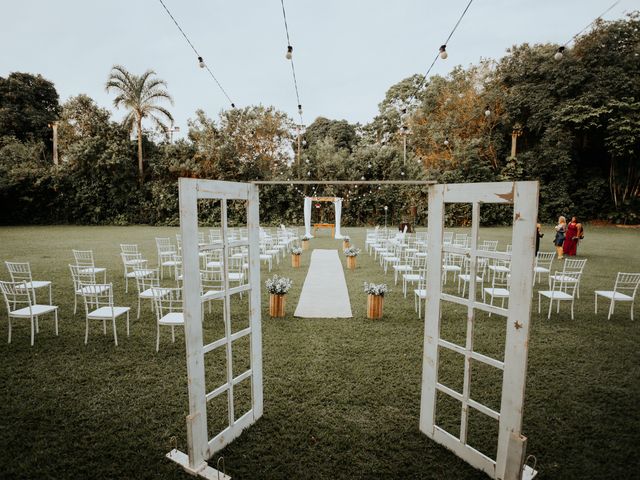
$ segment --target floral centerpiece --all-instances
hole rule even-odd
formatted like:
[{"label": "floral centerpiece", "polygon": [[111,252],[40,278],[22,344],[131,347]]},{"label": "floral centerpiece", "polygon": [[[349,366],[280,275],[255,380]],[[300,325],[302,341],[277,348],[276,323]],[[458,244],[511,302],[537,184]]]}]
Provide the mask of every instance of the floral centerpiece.
[{"label": "floral centerpiece", "polygon": [[287,292],[289,291],[293,283],[289,278],[274,275],[272,278],[268,279],[265,283],[267,290],[270,294],[269,311],[271,317],[285,317],[285,301]]},{"label": "floral centerpiece", "polygon": [[349,248],[350,244],[350,237],[345,235],[345,236],[342,237],[343,243],[343,249],[345,249]]},{"label": "floral centerpiece", "polygon": [[347,258],[347,268],[351,269],[355,269],[356,267],[356,259],[360,252],[360,249],[352,246],[345,249],[344,248],[344,253]]},{"label": "floral centerpiece", "polygon": [[298,247],[293,247],[291,250],[291,255],[292,267],[295,268],[299,268],[300,266],[300,259],[302,252],[302,248]]},{"label": "floral centerpiece", "polygon": [[378,319],[383,317],[384,295],[390,291],[390,290],[386,284],[378,284],[368,283],[364,282],[364,291],[368,294],[367,303],[367,318],[372,319]]}]

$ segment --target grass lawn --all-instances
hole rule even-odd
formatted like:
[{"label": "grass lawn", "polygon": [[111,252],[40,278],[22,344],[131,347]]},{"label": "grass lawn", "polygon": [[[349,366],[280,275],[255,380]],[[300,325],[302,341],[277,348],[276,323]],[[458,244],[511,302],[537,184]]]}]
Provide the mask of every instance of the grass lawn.
[{"label": "grass lawn", "polygon": [[[30,346],[28,321],[14,326],[12,344],[0,343],[0,478],[146,478],[181,479],[192,478],[163,457],[174,445],[186,452],[185,416],[188,409],[183,331],[172,345],[168,329],[162,330],[159,354],[155,352],[155,317],[146,303],[139,321],[135,319],[136,292],[133,282],[125,295],[118,244],[137,243],[152,265],[156,263],[154,236],[173,236],[178,229],[146,227],[0,227],[0,260],[30,261],[35,279],[52,279],[54,304],[60,305],[60,337],[53,335],[53,319],[42,318],[34,347]],[[381,321],[367,321],[363,281],[394,283],[391,272],[386,278],[378,264],[363,251],[355,271],[345,270],[354,317],[346,320],[305,320],[292,318],[309,262],[309,252],[303,253],[301,270],[292,269],[288,258],[273,271],[291,277],[296,283],[288,296],[286,319],[269,319],[267,294],[263,297],[264,416],[223,451],[227,473],[236,479],[285,478],[361,478],[481,479],[488,478],[418,431],[424,324],[414,312],[412,296],[405,300],[399,285],[385,298],[385,318]],[[588,258],[573,322],[566,304],[550,318],[533,313],[523,431],[528,438],[527,452],[536,456],[541,479],[615,479],[636,477],[640,464],[637,448],[640,443],[640,308],[636,305],[636,322],[630,321],[628,304],[620,304],[610,322],[606,320],[606,301],[597,317],[593,312],[593,289],[612,289],[616,271],[640,271],[640,231],[595,226],[586,228],[586,239],[578,248],[579,257]],[[72,260],[71,248],[94,249],[97,265],[108,267],[108,279],[114,283],[116,303],[133,307],[130,337],[126,336],[123,322],[118,323],[119,347],[114,346],[112,335],[102,336],[101,326],[93,324],[85,347],[83,308],[73,317],[73,294],[68,265]],[[496,316],[478,318],[475,340],[480,352],[500,356],[504,345],[504,322]],[[498,409],[500,376],[491,367],[473,369],[472,396]],[[498,424],[472,412],[469,442],[491,456]],[[444,338],[462,342],[465,334],[464,311],[447,304],[442,319]],[[453,354],[443,353],[442,382],[456,389],[462,384],[462,361]],[[456,433],[461,412],[455,402],[439,397],[438,421]],[[221,382],[223,358],[207,355],[207,390]],[[212,340],[221,335],[219,301],[205,319],[205,339]],[[211,435],[226,416],[226,401],[213,401],[208,412]],[[246,323],[246,296],[232,305],[234,330]],[[498,239],[503,250],[511,230],[494,228],[482,230],[483,238]],[[234,362],[240,373],[247,363],[248,343],[239,343]],[[341,248],[339,242],[326,237],[312,239],[311,248]],[[363,247],[365,230],[346,228],[356,246]],[[239,409],[248,404],[249,391],[241,384],[236,398]],[[552,227],[545,227],[541,250],[551,250]],[[4,304],[0,310],[1,333],[6,334],[7,322]],[[9,279],[4,265],[0,278]]]}]

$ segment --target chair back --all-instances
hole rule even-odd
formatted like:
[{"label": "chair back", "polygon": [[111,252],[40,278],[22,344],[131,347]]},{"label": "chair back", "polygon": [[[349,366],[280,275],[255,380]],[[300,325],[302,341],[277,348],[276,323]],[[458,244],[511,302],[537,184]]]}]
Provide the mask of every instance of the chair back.
[{"label": "chair back", "polygon": [[573,272],[582,273],[588,259],[570,259],[568,258],[564,260],[563,274],[565,274]]},{"label": "chair back", "polygon": [[485,240],[478,246],[478,250],[495,252],[497,249],[498,241],[496,240]]},{"label": "chair back", "polygon": [[2,292],[8,312],[26,307],[31,309],[32,304],[31,291],[27,286],[27,281],[10,282],[0,281],[0,289]]},{"label": "chair back", "polygon": [[136,275],[135,276],[138,293],[139,294],[151,288],[160,286],[159,273],[159,269],[150,269],[138,266],[134,266],[133,271],[144,271],[144,274]]},{"label": "chair back", "polygon": [[92,250],[75,250],[74,248],[73,253],[75,259],[76,265],[87,267],[95,267],[93,252]]},{"label": "chair back", "polygon": [[617,272],[616,282],[614,288],[614,292],[624,293],[634,298],[640,284],[640,273],[631,273]]},{"label": "chair back", "polygon": [[145,262],[141,253],[121,253],[121,258],[125,267],[125,268],[130,267],[133,265],[141,265]]},{"label": "chair back", "polygon": [[564,272],[556,271],[554,277],[552,285],[552,291],[557,292],[562,292],[567,294],[574,298],[579,285],[581,276],[581,272],[575,272],[577,271],[569,272]]},{"label": "chair back", "polygon": [[131,254],[135,254],[139,253],[138,245],[136,244],[120,244],[121,249],[121,253]]},{"label": "chair back", "polygon": [[169,237],[155,237],[158,253],[176,253],[176,249],[172,243]]},{"label": "chair back", "polygon": [[181,288],[166,288],[158,289],[154,288],[153,295],[153,300],[155,308],[157,321],[169,313],[176,312],[183,313],[183,293]]},{"label": "chair back", "polygon": [[535,267],[543,267],[549,269],[552,263],[554,258],[555,258],[556,252],[545,252],[539,251],[536,256],[535,263]]},{"label": "chair back", "polygon": [[80,284],[81,291],[84,301],[86,314],[88,315],[90,311],[103,307],[113,307],[113,288],[112,284],[97,284]]},{"label": "chair back", "polygon": [[96,284],[96,274],[92,272],[87,272],[86,268],[85,266],[68,264],[69,266],[74,286],[74,291],[79,293],[83,285],[92,284]]},{"label": "chair back", "polygon": [[4,261],[9,273],[12,282],[23,282],[21,281],[32,282],[32,276],[30,268],[30,264],[27,262],[12,262]]},{"label": "chair back", "polygon": [[201,279],[201,288],[202,292],[215,291],[221,291],[224,289],[223,284],[223,269],[222,265],[218,266],[210,266],[200,271]]},{"label": "chair back", "polygon": [[468,235],[465,233],[456,233],[453,242],[454,245],[462,247],[466,247]]}]

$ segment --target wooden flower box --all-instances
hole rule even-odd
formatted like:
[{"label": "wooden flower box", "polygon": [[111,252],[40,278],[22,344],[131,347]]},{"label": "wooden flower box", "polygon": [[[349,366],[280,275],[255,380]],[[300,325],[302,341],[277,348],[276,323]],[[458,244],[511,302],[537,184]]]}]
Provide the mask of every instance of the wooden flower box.
[{"label": "wooden flower box", "polygon": [[281,318],[285,316],[285,312],[286,294],[270,294],[269,307],[269,313],[272,318]]},{"label": "wooden flower box", "polygon": [[292,254],[291,257],[291,263],[293,268],[299,268],[300,266],[301,259],[301,255]]},{"label": "wooden flower box", "polygon": [[348,256],[347,259],[347,268],[352,270],[356,268],[356,256]]},{"label": "wooden flower box", "polygon": [[372,319],[379,319],[383,317],[384,296],[379,295],[375,295],[369,294],[367,301],[367,318]]},{"label": "wooden flower box", "polygon": [[303,239],[301,243],[302,245],[302,249],[304,250],[308,250],[309,248],[309,240],[305,240]]}]

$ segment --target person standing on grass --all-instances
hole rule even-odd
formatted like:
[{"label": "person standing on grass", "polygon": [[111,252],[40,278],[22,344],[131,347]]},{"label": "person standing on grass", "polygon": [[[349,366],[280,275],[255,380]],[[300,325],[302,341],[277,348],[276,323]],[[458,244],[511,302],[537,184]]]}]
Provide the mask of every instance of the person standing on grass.
[{"label": "person standing on grass", "polygon": [[536,257],[539,251],[540,244],[540,240],[544,235],[541,231],[541,227],[540,223],[536,223],[536,234],[535,253]]},{"label": "person standing on grass", "polygon": [[563,244],[565,240],[565,235],[567,227],[566,224],[566,220],[564,216],[559,216],[558,223],[555,228],[556,232],[555,238],[554,240],[554,244],[556,248],[558,259],[563,259]]},{"label": "person standing on grass", "polygon": [[575,216],[573,216],[570,222],[567,226],[565,238],[563,245],[563,250],[565,255],[571,256],[575,256],[577,253],[577,249],[581,227],[579,225]]}]

